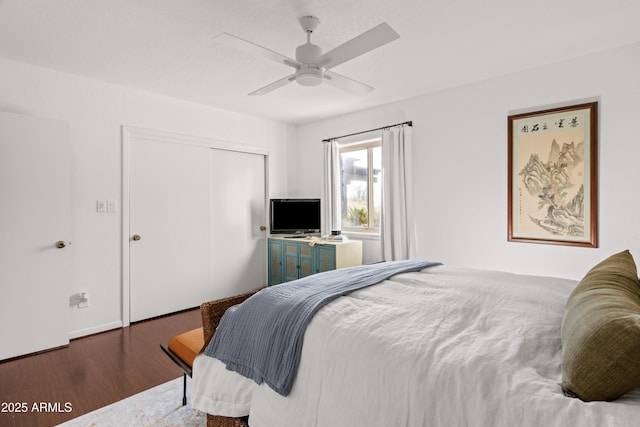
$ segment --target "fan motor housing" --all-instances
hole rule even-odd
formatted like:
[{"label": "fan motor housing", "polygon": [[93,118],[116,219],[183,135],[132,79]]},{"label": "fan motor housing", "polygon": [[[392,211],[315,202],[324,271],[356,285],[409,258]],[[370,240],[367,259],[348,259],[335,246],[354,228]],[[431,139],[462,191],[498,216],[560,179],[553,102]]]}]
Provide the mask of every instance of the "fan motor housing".
[{"label": "fan motor housing", "polygon": [[296,52],[295,56],[297,61],[303,64],[310,64],[314,63],[317,58],[323,53],[320,47],[309,42],[308,43],[301,45],[296,48]]}]

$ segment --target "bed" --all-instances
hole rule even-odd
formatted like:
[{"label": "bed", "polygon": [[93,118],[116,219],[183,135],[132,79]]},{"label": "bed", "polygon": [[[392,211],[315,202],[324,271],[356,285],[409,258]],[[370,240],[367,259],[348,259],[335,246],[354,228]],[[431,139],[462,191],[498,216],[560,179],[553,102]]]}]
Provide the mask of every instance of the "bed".
[{"label": "bed", "polygon": [[[548,277],[530,276],[441,265],[397,275],[334,300],[316,313],[306,329],[299,367],[290,393],[286,397],[227,368],[217,359],[200,354],[194,362],[191,394],[192,406],[209,414],[208,426],[246,425],[246,416],[251,427],[430,426],[637,426],[640,418],[640,373],[626,371],[621,374],[632,379],[626,390],[612,401],[587,401],[567,396],[568,360],[574,362],[568,352],[580,335],[594,336],[579,330],[587,323],[577,291],[587,286],[587,293],[602,288],[602,267],[594,267],[596,278],[587,284],[591,271],[580,281]],[[617,277],[620,263],[631,270],[626,276],[632,293],[630,336],[624,338],[625,348],[612,350],[630,359],[631,371],[640,369],[640,339],[635,330],[640,328],[640,286],[634,264],[629,266],[631,255],[626,251],[603,261],[606,271]],[[567,315],[568,301],[582,310]],[[605,339],[612,334],[606,330],[599,339]],[[607,343],[589,344],[605,348]],[[586,319],[599,317],[589,312]],[[595,380],[603,384],[602,375]],[[598,371],[591,366],[588,373]]]}]

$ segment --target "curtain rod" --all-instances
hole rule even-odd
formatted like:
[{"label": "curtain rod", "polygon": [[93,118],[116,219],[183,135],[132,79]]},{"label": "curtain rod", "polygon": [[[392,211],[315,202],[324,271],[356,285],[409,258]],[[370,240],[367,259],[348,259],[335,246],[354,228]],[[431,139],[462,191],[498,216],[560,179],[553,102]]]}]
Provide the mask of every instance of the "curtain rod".
[{"label": "curtain rod", "polygon": [[330,141],[357,135],[366,133],[374,131],[386,129],[394,127],[407,125],[408,126],[412,127],[412,121],[408,121],[400,123],[399,123],[392,125],[385,126],[377,128],[359,132],[349,134],[336,137],[334,137],[322,140],[322,142],[328,142]]}]

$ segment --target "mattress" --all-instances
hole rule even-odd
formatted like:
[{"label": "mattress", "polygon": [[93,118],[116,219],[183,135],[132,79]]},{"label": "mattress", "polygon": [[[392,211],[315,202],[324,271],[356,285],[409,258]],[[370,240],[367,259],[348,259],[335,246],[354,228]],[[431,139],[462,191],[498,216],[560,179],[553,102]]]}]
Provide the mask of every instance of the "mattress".
[{"label": "mattress", "polygon": [[229,370],[215,359],[200,354],[195,360],[191,393],[193,406],[208,413],[226,416],[248,416],[251,427],[422,426],[618,426],[635,426],[640,418],[640,391],[636,390],[613,402],[584,402],[564,396],[561,389],[561,355],[560,326],[567,298],[578,282],[572,280],[443,266],[439,266],[412,273],[405,273],[340,298],[321,309],[310,323],[305,334],[300,364],[291,393],[286,398]]}]

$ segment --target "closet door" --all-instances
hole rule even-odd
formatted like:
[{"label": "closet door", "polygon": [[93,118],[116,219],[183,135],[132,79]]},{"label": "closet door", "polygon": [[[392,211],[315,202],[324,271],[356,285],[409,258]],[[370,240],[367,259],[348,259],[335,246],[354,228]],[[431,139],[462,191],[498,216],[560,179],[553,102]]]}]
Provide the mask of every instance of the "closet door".
[{"label": "closet door", "polygon": [[68,320],[71,293],[70,280],[71,253],[70,176],[70,131],[66,122],[0,112],[0,234],[2,241],[0,248],[0,353],[0,360],[22,355],[68,344],[69,331]]},{"label": "closet door", "polygon": [[190,139],[171,141],[172,136],[153,131],[135,138],[135,131],[125,146],[129,152],[128,172],[124,180],[129,189],[128,252],[128,285],[129,321],[133,322],[197,306],[206,301],[238,294],[266,284],[266,232],[260,228],[265,225],[265,155],[221,149],[206,145],[206,141],[200,140],[191,145]]},{"label": "closet door", "polygon": [[265,155],[214,149],[211,153],[211,185],[212,205],[211,218],[213,258],[212,257],[216,298],[237,294],[266,285],[266,244]]},{"label": "closet door", "polygon": [[130,219],[129,224],[130,322],[137,321],[197,306],[208,298],[214,285],[212,280],[211,249],[210,161],[208,148],[186,144],[136,139],[130,145],[129,206]]}]

